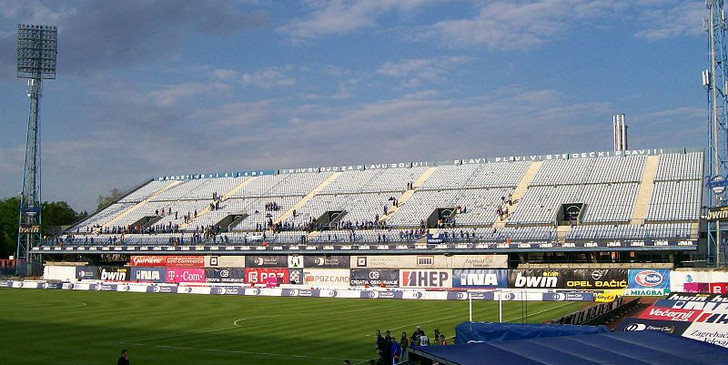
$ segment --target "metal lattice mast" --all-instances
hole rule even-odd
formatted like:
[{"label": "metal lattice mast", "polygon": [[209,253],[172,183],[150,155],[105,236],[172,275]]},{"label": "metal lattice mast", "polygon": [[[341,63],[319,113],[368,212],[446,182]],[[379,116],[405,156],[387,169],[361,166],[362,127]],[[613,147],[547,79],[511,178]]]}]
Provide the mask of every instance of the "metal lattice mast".
[{"label": "metal lattice mast", "polygon": [[42,220],[41,191],[40,114],[40,99],[42,95],[42,79],[55,79],[57,47],[57,30],[55,26],[26,25],[18,25],[17,58],[17,77],[29,80],[27,94],[30,99],[30,108],[26,143],[22,193],[19,210],[19,226],[17,252],[17,258],[20,263],[17,267],[17,275],[28,275],[32,273],[32,259],[31,250],[40,244],[42,239],[41,224]]}]

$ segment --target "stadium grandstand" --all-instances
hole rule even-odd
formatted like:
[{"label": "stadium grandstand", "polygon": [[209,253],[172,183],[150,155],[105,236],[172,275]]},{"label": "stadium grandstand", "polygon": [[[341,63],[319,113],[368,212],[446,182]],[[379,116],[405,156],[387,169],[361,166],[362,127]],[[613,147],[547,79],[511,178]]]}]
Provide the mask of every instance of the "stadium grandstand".
[{"label": "stadium grandstand", "polygon": [[439,252],[508,254],[511,266],[526,262],[588,262],[601,263],[658,262],[679,265],[692,262],[705,255],[699,245],[704,179],[704,152],[700,149],[646,149],[637,150],[463,159],[441,162],[413,162],[160,176],[144,182],[114,202],[33,250],[44,255],[63,255],[138,254],[161,252],[227,254],[264,250],[278,254],[366,252],[409,253]]}]

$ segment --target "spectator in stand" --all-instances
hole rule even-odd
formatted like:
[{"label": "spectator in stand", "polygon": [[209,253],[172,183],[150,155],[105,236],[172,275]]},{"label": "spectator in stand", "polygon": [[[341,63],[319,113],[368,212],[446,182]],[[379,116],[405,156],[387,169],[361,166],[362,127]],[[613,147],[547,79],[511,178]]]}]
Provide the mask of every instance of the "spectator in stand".
[{"label": "spectator in stand", "polygon": [[399,344],[402,350],[402,359],[404,360],[405,358],[406,350],[409,345],[409,341],[406,332],[402,332]]},{"label": "spectator in stand", "polygon": [[385,333],[384,337],[384,341],[385,345],[384,344],[383,354],[385,358],[387,361],[391,360],[391,346],[392,338],[391,334],[389,330],[386,330]]},{"label": "spectator in stand", "polygon": [[397,341],[395,337],[390,337],[390,342],[391,344],[389,354],[389,358],[391,358],[391,363],[392,365],[397,364],[399,363],[402,355],[402,348],[398,342]]},{"label": "spectator in stand", "polygon": [[423,334],[419,336],[419,346],[429,346],[429,339],[427,335],[423,333]]},{"label": "spectator in stand", "polygon": [[127,349],[123,349],[121,352],[121,357],[118,359],[117,364],[118,365],[129,365],[130,363],[128,357],[128,351]]},{"label": "spectator in stand", "polygon": [[388,365],[389,363],[387,359],[385,357],[383,351],[379,350],[377,350],[377,359],[375,363],[375,365]]},{"label": "spectator in stand", "polygon": [[376,330],[375,333],[375,354],[379,351],[383,351],[386,344],[384,339],[381,334],[380,330]]}]

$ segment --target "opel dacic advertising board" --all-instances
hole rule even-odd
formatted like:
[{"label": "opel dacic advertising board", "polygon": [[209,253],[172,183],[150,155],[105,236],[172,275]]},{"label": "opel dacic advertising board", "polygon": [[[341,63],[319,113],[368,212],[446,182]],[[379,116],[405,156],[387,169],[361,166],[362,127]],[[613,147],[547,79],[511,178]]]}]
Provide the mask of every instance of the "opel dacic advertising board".
[{"label": "opel dacic advertising board", "polygon": [[627,287],[627,269],[514,269],[509,272],[508,279],[508,288],[515,288],[583,289],[623,289]]}]

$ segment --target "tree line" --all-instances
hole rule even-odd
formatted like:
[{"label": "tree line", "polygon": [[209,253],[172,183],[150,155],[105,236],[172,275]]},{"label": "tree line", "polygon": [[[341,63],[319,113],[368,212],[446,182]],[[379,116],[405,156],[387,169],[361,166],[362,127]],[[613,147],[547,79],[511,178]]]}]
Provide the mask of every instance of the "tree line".
[{"label": "tree line", "polygon": [[[20,197],[12,197],[0,200],[0,259],[5,259],[12,255],[16,254],[18,236]],[[58,228],[71,225],[87,217],[87,212],[76,212],[66,201],[60,201],[56,202],[42,202],[42,218],[41,231],[44,237],[60,232]],[[97,200],[97,209],[101,209],[118,200],[122,195],[121,190],[113,188],[109,191],[108,195],[100,195]]]}]

